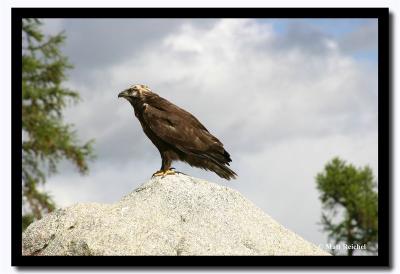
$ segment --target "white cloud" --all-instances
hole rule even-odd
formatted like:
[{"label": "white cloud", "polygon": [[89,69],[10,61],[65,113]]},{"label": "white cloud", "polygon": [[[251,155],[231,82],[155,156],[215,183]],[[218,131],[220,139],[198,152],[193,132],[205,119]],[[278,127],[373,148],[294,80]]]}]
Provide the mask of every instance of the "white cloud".
[{"label": "white cloud", "polygon": [[[162,44],[147,49],[110,69],[115,83],[128,83],[134,74],[136,80],[147,83],[163,96],[186,107],[207,121],[206,125],[219,130],[238,128],[246,134],[246,138],[257,138],[263,134],[275,136],[281,141],[294,136],[333,133],[341,134],[345,131],[358,130],[366,124],[376,130],[377,105],[376,86],[364,88],[365,72],[354,59],[342,55],[331,43],[326,44],[328,54],[314,56],[304,55],[299,47],[282,49],[274,47],[273,34],[268,26],[257,24],[250,20],[229,20],[222,20],[210,29],[200,30],[185,26],[177,33],[169,35]],[[192,100],[194,93],[197,100]]]}]

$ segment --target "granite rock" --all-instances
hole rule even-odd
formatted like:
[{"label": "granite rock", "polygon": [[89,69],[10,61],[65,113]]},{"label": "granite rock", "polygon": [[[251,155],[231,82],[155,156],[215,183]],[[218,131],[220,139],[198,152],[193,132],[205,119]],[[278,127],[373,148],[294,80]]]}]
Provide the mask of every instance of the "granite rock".
[{"label": "granite rock", "polygon": [[151,179],[114,204],[82,203],[54,211],[29,226],[23,234],[23,255],[187,255],[330,255],[281,225],[244,197],[236,190],[182,174],[175,174]]}]

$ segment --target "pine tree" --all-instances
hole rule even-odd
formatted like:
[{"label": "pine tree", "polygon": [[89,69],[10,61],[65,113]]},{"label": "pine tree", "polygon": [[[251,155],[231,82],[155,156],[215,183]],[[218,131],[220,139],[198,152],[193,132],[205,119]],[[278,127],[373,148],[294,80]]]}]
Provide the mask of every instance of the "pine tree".
[{"label": "pine tree", "polygon": [[66,71],[72,68],[66,57],[62,55],[60,48],[66,37],[63,33],[52,36],[45,36],[40,29],[42,23],[37,19],[28,18],[22,20],[22,184],[23,210],[22,225],[24,230],[33,220],[42,218],[43,213],[50,212],[55,209],[55,203],[49,194],[40,189],[40,185],[45,183],[47,177],[57,172],[57,164],[63,159],[71,161],[77,168],[80,173],[85,174],[88,170],[88,160],[93,158],[92,140],[82,145],[77,138],[73,126],[64,122],[62,112],[68,103],[79,101],[79,94],[61,85],[66,79]]},{"label": "pine tree", "polygon": [[[335,158],[326,165],[324,171],[318,174],[316,178],[317,183],[317,187],[320,192],[320,199],[323,204],[322,223],[323,229],[328,232],[329,239],[332,240],[334,245],[343,244],[354,247],[358,244],[362,248],[365,243],[366,252],[377,254],[378,250],[378,195],[376,191],[376,185],[372,171],[368,166],[361,168],[357,168],[338,158]],[[355,249],[347,249],[347,256],[352,256]],[[338,216],[338,212],[342,213],[342,219]]]}]

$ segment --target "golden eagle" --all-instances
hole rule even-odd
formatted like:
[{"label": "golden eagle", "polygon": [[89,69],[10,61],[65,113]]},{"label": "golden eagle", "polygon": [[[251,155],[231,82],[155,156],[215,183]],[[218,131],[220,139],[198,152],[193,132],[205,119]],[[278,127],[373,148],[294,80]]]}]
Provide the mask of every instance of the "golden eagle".
[{"label": "golden eagle", "polygon": [[161,169],[152,175],[155,176],[163,176],[175,173],[171,166],[172,161],[179,160],[186,162],[192,166],[201,168],[215,172],[219,176],[228,180],[238,175],[226,166],[232,161],[228,152],[224,149],[223,144],[206,129],[193,115],[154,93],[146,85],[134,85],[129,88],[119,93],[118,96],[126,99],[130,102],[134,109],[135,115],[139,120],[144,132],[152,142],[159,150],[162,160]]}]

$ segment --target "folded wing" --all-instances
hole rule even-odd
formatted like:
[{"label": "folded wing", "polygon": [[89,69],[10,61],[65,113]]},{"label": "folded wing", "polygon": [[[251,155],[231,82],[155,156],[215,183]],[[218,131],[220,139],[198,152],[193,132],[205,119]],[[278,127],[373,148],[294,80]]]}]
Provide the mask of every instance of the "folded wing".
[{"label": "folded wing", "polygon": [[173,147],[186,154],[205,160],[203,166],[199,159],[188,163],[207,169],[214,170],[213,166],[217,165],[219,169],[227,169],[227,172],[233,177],[234,172],[223,165],[228,164],[231,160],[229,153],[223,148],[223,144],[204,127],[194,116],[187,112],[172,104],[169,106],[163,105],[162,108],[146,104],[143,114],[143,118],[146,122],[153,133],[159,138]]}]

